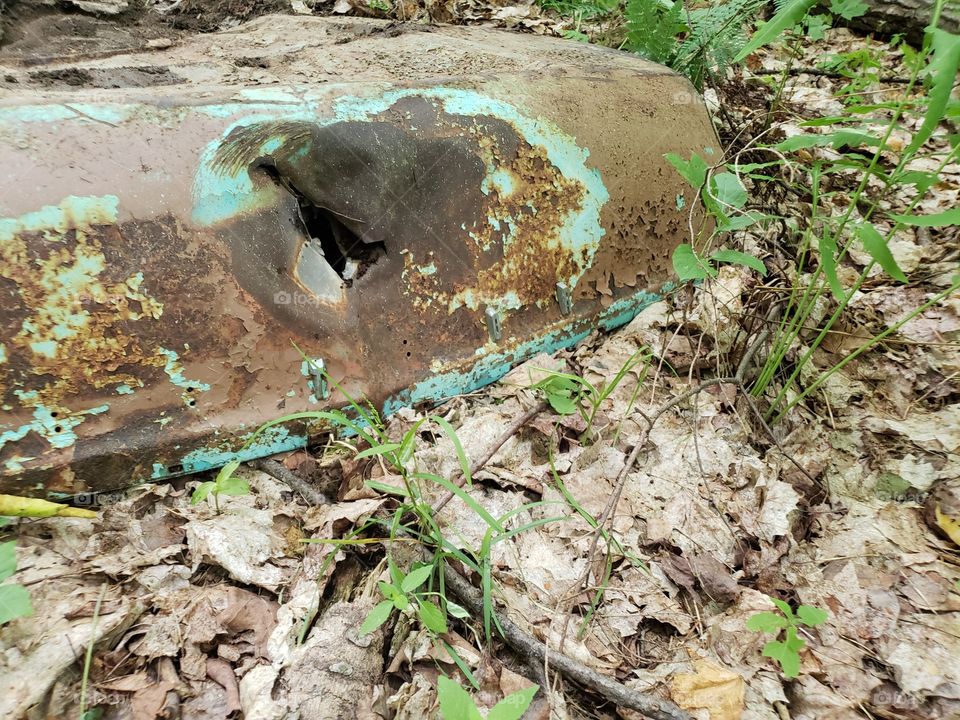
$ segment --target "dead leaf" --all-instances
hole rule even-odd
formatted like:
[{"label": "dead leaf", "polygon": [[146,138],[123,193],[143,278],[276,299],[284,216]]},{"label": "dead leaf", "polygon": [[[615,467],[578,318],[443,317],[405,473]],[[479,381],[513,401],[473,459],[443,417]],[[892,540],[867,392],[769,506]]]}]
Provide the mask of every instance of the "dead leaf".
[{"label": "dead leaf", "polygon": [[671,679],[670,686],[671,697],[678,705],[687,710],[708,709],[710,720],[740,720],[744,707],[745,682],[741,676],[719,665],[707,660],[698,659],[693,661],[694,673],[675,674]]}]

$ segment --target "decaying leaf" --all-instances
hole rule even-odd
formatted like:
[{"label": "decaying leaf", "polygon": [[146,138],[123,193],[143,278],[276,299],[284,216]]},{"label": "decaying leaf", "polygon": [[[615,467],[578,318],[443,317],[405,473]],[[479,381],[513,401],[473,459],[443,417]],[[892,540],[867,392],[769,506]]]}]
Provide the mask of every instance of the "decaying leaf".
[{"label": "decaying leaf", "polygon": [[740,720],[744,709],[745,684],[742,676],[708,660],[698,659],[693,661],[694,673],[677,673],[671,677],[670,688],[671,696],[678,705],[688,710],[708,709],[710,720]]}]

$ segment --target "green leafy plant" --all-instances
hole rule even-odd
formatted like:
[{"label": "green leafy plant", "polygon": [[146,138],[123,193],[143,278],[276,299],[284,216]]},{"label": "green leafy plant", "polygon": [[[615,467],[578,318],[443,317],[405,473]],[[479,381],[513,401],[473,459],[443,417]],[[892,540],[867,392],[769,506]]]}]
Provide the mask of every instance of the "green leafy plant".
[{"label": "green leafy plant", "polygon": [[[385,623],[395,609],[401,612],[415,612],[423,626],[437,634],[446,633],[448,628],[445,611],[427,597],[438,593],[417,592],[434,574],[435,569],[434,565],[422,565],[415,568],[405,575],[391,564],[392,573],[400,583],[379,582],[378,587],[386,599],[375,606],[360,627],[360,634],[369,634]],[[467,616],[467,612],[454,603],[446,601],[446,609],[452,615],[463,618]]]},{"label": "green leafy plant", "polygon": [[[0,625],[5,624],[17,618],[32,615],[33,611],[28,591],[23,585],[12,583],[5,583],[0,586]],[[0,584],[14,574],[16,570],[16,560],[15,541],[0,542]],[[6,519],[0,518],[0,527],[6,523]]]},{"label": "green leafy plant", "polygon": [[[738,61],[737,56],[749,40],[744,28],[765,4],[767,0],[730,0],[706,3],[685,3],[681,0],[627,0],[622,4],[614,0],[538,0],[541,6],[573,19],[577,27],[566,36],[578,40],[590,39],[580,23],[609,19],[611,25],[625,24],[625,33],[601,32],[594,39],[635,53],[647,59],[667,65],[687,76],[699,90],[710,77],[723,74],[727,67]],[[777,35],[771,35],[770,41],[777,39]]]},{"label": "green leafy plant", "polygon": [[[780,379],[766,416],[773,423],[819,389],[837,372],[929,308],[960,289],[960,275],[944,290],[907,312],[896,323],[869,338],[839,362],[819,372],[812,367],[813,356],[843,316],[847,308],[877,268],[899,283],[909,281],[889,248],[890,239],[910,224],[935,227],[954,223],[957,218],[949,212],[925,218],[914,211],[949,163],[956,161],[959,146],[954,139],[947,153],[925,154],[923,149],[951,108],[950,93],[960,65],[960,37],[934,27],[944,4],[940,0],[935,5],[933,21],[922,47],[910,64],[912,70],[899,99],[874,106],[862,105],[840,117],[820,118],[803,124],[815,132],[786,139],[772,148],[781,154],[817,147],[868,149],[814,160],[800,169],[808,182],[801,190],[810,196],[811,218],[799,231],[797,267],[802,271],[794,278],[781,320],[772,335],[771,347],[750,392],[761,397]],[[892,192],[910,185],[912,198],[905,212],[891,213],[884,209]],[[857,273],[844,267],[853,249],[860,249],[869,259]],[[894,131],[906,127],[918,127],[908,145],[891,143]],[[934,169],[921,171],[910,167],[917,158],[928,158]],[[827,318],[820,323],[814,320],[819,308],[832,299]],[[857,185],[852,191],[834,179],[853,176]],[[915,90],[923,82],[929,87],[925,98],[917,98]],[[870,189],[871,180],[883,186],[879,191]],[[806,379],[806,387],[796,388],[802,374]],[[839,192],[843,197],[841,201],[826,202]],[[828,185],[841,188],[824,191]]]},{"label": "green leafy plant", "polygon": [[627,0],[625,10],[627,33],[623,47],[651,60],[665,64],[686,75],[698,89],[702,89],[709,76],[723,73],[747,42],[744,27],[765,4],[765,0],[731,0],[687,6],[680,0]]},{"label": "green leafy plant", "polygon": [[788,603],[775,598],[771,598],[781,613],[761,612],[753,615],[747,620],[746,627],[752,631],[775,635],[778,639],[783,632],[783,640],[777,639],[767,642],[762,651],[763,655],[774,660],[780,665],[785,676],[789,678],[798,677],[800,668],[800,652],[806,645],[805,641],[797,635],[799,626],[817,627],[827,620],[828,614],[821,609],[801,604],[795,612]]},{"label": "green leafy plant", "polygon": [[543,369],[536,369],[547,374],[543,379],[529,387],[541,392],[553,410],[560,415],[570,415],[579,413],[586,426],[580,438],[585,441],[590,438],[597,415],[602,404],[619,385],[628,374],[639,366],[637,388],[643,382],[649,369],[651,354],[648,348],[643,347],[631,355],[612,378],[598,387],[578,375]]},{"label": "green leafy plant", "polygon": [[712,249],[716,239],[724,233],[744,228],[767,217],[762,213],[744,210],[748,197],[746,190],[736,174],[725,169],[717,172],[699,154],[693,153],[688,161],[673,153],[669,153],[664,156],[696,192],[709,219],[698,226],[690,244],[681,244],[675,250],[672,257],[674,270],[681,281],[703,280],[717,275],[716,265],[723,263],[744,265],[765,276],[767,270],[761,260],[749,254],[728,248]]},{"label": "green leafy plant", "polygon": [[221,468],[213,481],[201,482],[194,490],[191,497],[191,503],[195,505],[212,496],[214,501],[215,513],[220,514],[219,495],[242,496],[250,492],[249,486],[246,480],[234,475],[240,464],[239,459],[229,462]]},{"label": "green leafy plant", "polygon": [[[541,517],[513,526],[516,516],[552,505],[563,505],[560,501],[532,502],[514,509],[496,519],[469,493],[472,483],[470,464],[455,430],[446,419],[435,415],[418,419],[399,438],[391,439],[384,422],[374,408],[353,398],[322,366],[314,365],[314,370],[348,401],[345,408],[292,414],[264,424],[247,439],[245,447],[253,444],[259,436],[274,426],[295,421],[309,423],[313,429],[323,427],[338,431],[368,447],[355,449],[355,459],[375,459],[399,484],[368,480],[366,486],[395,499],[396,504],[389,518],[373,517],[342,539],[317,538],[304,541],[341,546],[381,543],[385,548],[390,581],[378,583],[378,588],[383,597],[361,625],[362,632],[371,632],[386,622],[394,611],[411,614],[432,634],[435,642],[444,648],[474,687],[480,686],[454,647],[442,638],[451,617],[463,619],[468,615],[463,608],[449,598],[444,585],[444,563],[451,557],[481,578],[484,636],[489,644],[497,623],[493,608],[493,566],[491,554],[495,545],[531,528],[568,519],[565,515]],[[471,547],[461,538],[450,538],[436,521],[430,491],[439,487],[483,521],[487,528],[479,547]],[[438,433],[449,440],[457,459],[461,477],[460,482],[419,469],[415,450],[419,436],[426,432]],[[426,562],[416,564],[406,573],[393,558],[392,549],[398,540],[417,543],[423,548]],[[305,637],[316,611],[315,607],[301,626],[301,641]],[[363,537],[377,530],[386,531],[386,537]]]},{"label": "green leafy plant", "polygon": [[[454,680],[442,675],[438,677],[437,692],[442,720],[483,720],[483,717],[469,693]],[[515,692],[505,697],[492,707],[486,716],[487,720],[519,720],[531,703],[539,688],[538,684],[528,688]]]},{"label": "green leafy plant", "polygon": [[604,17],[616,11],[619,6],[619,0],[539,0],[540,7],[552,10],[565,17],[572,17],[577,23]]}]

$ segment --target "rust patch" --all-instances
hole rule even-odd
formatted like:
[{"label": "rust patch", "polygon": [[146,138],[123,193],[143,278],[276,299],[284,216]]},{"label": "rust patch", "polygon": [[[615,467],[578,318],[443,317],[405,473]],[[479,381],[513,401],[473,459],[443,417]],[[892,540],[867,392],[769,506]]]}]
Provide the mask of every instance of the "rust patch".
[{"label": "rust patch", "polygon": [[[4,315],[10,332],[6,334],[0,376],[0,393],[19,393],[21,401],[61,408],[66,397],[113,385],[129,383],[139,387],[142,380],[124,369],[132,365],[163,367],[164,357],[142,345],[130,323],[161,318],[164,306],[151,295],[141,272],[117,274],[104,257],[104,245],[118,245],[115,198],[84,199],[67,197],[60,206],[47,207],[18,225],[8,220],[0,233],[0,277],[16,284],[14,306]],[[41,228],[31,224],[38,221],[44,223]]]}]

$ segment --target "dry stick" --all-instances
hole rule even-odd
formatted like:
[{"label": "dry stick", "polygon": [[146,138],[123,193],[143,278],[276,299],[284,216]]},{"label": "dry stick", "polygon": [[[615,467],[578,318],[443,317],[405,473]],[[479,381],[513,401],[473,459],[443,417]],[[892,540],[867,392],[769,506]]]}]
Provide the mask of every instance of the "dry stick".
[{"label": "dry stick", "polygon": [[[849,80],[850,78],[839,72],[801,66],[793,66],[787,70],[787,75],[794,76],[805,74],[817,77],[822,77],[841,80]],[[902,76],[888,75],[877,77],[877,82],[891,84],[909,84],[910,78]],[[757,75],[779,75],[783,73],[783,70],[769,69],[758,69],[751,72]]]},{"label": "dry stick", "polygon": [[[601,519],[598,523],[598,527],[602,527],[612,514],[622,491],[627,475],[632,468],[644,446],[654,425],[661,416],[674,407],[691,397],[714,385],[731,383],[740,384],[736,377],[722,377],[705,381],[673,398],[662,406],[651,416],[640,413],[647,425],[646,430],[633,448],[623,467],[617,477],[614,491],[605,509]],[[591,545],[589,555],[592,555],[596,548],[599,533],[595,533],[594,541]]]},{"label": "dry stick", "polygon": [[773,432],[771,428],[764,418],[761,412],[742,381],[738,381],[738,385],[750,409],[770,439],[774,444],[782,455],[794,465],[811,483],[816,484],[816,479],[789,453],[784,448]]},{"label": "dry stick", "polygon": [[[581,663],[562,654],[550,652],[545,644],[539,641],[506,618],[494,613],[505,640],[539,675],[540,670],[539,663],[543,664],[544,680],[548,662],[564,676],[599,693],[617,705],[638,711],[655,720],[693,720],[690,715],[671,702],[652,697],[629,688],[610,677],[599,674]],[[485,466],[498,450],[527,423],[547,408],[547,401],[542,401],[514,420],[480,458],[475,461],[470,468],[471,477]],[[468,581],[448,564],[444,563],[444,582],[470,611],[477,615],[483,614],[483,598]],[[453,492],[448,492],[433,508],[435,514],[453,498]],[[463,487],[466,479],[462,474],[455,482],[458,487]]]},{"label": "dry stick", "polygon": [[[593,557],[603,529],[614,513],[629,473],[646,443],[653,426],[662,415],[685,400],[714,385],[728,383],[740,383],[737,378],[723,377],[705,381],[673,398],[659,408],[651,417],[637,410],[648,426],[636,443],[616,479],[614,489],[595,528],[587,555],[588,562],[583,574],[571,590],[571,594],[586,588],[589,583],[589,575],[593,564],[588,560]],[[561,650],[565,639],[570,615],[566,612],[560,643]]]},{"label": "dry stick", "polygon": [[267,458],[253,460],[249,464],[253,467],[282,482],[301,495],[310,505],[331,505],[330,499],[325,495],[311,486],[304,480],[275,460]]},{"label": "dry stick", "polygon": [[[579,662],[561,654],[549,652],[549,661],[564,676],[599,693],[617,705],[638,711],[655,720],[693,720],[691,716],[671,702],[656,698],[631,689],[610,677],[601,675]],[[532,667],[548,662],[548,647],[504,617],[493,611],[506,642]],[[279,463],[268,458],[248,463],[301,493],[312,503],[311,497],[318,499],[316,504],[330,504],[329,499],[305,483],[302,479]],[[445,583],[469,610],[476,615],[483,614],[483,599],[466,579],[445,562],[444,567]],[[471,467],[471,476],[482,468],[519,428],[546,408],[547,402],[540,402],[513,422],[507,429]],[[452,498],[451,493],[437,506],[437,510]],[[461,477],[458,484],[462,487],[465,478]]]},{"label": "dry stick", "polygon": [[[470,477],[482,469],[498,450],[524,425],[546,409],[547,405],[546,401],[541,401],[522,415],[516,418],[487,450],[484,454],[473,463],[470,468]],[[433,508],[434,515],[440,511],[454,496],[453,491],[448,491]],[[462,472],[454,482],[457,487],[462,488],[467,478]]]},{"label": "dry stick", "polygon": [[[599,693],[617,705],[638,711],[655,720],[692,720],[691,716],[673,703],[631,689],[611,677],[597,673],[584,665],[562,654],[550,651],[550,665],[568,678]],[[529,635],[507,618],[498,618],[505,642],[529,663],[546,661],[547,646]],[[483,600],[481,594],[461,575],[445,563],[444,568],[445,584],[475,616],[483,613]]]}]

